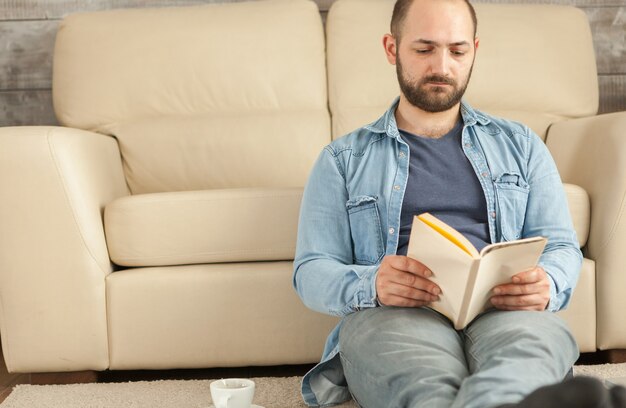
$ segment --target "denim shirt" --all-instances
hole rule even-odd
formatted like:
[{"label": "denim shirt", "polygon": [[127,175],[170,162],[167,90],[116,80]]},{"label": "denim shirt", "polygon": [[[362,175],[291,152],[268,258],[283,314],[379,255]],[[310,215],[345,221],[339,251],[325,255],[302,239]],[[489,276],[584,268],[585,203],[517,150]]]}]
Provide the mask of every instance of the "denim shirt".
[{"label": "denim shirt", "polygon": [[[408,178],[409,148],[400,137],[394,115],[398,102],[397,98],[388,111],[377,121],[336,140],[324,148],[313,168],[303,195],[294,268],[293,283],[304,304],[315,311],[341,317],[360,310],[377,306],[376,277],[382,257],[396,254],[402,204]],[[549,240],[538,263],[547,272],[551,284],[548,311],[558,311],[568,304],[580,271],[582,256],[571,220],[563,187],[556,166],[543,141],[526,126],[487,115],[461,102],[461,114],[463,122],[462,149],[472,165],[483,189],[487,206],[491,243],[543,235]],[[328,337],[321,362],[303,377],[302,393],[308,406],[328,406],[340,403],[350,398],[338,355],[341,321]]]}]

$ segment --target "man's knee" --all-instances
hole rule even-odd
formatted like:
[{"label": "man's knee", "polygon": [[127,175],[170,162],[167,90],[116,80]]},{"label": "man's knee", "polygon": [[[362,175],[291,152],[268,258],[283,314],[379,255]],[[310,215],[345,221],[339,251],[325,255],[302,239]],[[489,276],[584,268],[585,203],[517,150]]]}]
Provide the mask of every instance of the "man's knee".
[{"label": "man's knee", "polygon": [[468,328],[468,335],[474,339],[478,336],[488,336],[499,337],[506,343],[511,341],[537,343],[549,347],[557,347],[563,350],[568,350],[574,353],[578,353],[578,346],[566,323],[558,316],[551,312],[543,311],[493,311],[482,316]]},{"label": "man's knee", "polygon": [[542,311],[514,311],[512,312],[502,312],[503,317],[509,317],[502,322],[504,327],[520,334],[536,335],[540,337],[548,337],[554,339],[555,341],[569,339],[574,340],[567,325],[561,318],[552,312]]},{"label": "man's knee", "polygon": [[443,331],[453,331],[449,322],[443,317],[429,309],[420,308],[378,307],[357,312],[345,317],[342,323],[339,335],[339,345],[344,355],[349,356],[353,353],[363,355],[363,353],[374,352],[373,348],[377,348],[383,343],[399,339],[412,339],[415,343],[419,343],[421,338],[425,340],[433,339],[439,333]]},{"label": "man's knee", "polygon": [[483,331],[514,332],[525,333],[554,333],[558,335],[569,333],[569,329],[564,321],[553,313],[545,311],[502,311],[494,310],[478,318],[470,327],[479,327]]}]

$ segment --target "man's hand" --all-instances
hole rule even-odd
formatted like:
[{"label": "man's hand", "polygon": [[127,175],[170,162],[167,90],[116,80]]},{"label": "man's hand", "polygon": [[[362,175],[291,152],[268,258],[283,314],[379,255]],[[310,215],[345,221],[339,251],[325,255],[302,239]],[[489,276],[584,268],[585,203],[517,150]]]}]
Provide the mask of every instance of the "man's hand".
[{"label": "man's hand", "polygon": [[420,262],[405,256],[389,255],[384,257],[380,266],[376,280],[376,289],[379,302],[383,305],[405,307],[420,307],[428,304],[438,299],[441,292],[440,288],[427,278],[432,276],[432,272]]},{"label": "man's hand", "polygon": [[494,295],[491,299],[491,303],[498,309],[505,310],[533,310],[542,311],[546,309],[550,299],[550,281],[544,269],[540,267],[536,267],[532,269],[517,274],[512,277],[512,283],[496,286],[493,290]]}]

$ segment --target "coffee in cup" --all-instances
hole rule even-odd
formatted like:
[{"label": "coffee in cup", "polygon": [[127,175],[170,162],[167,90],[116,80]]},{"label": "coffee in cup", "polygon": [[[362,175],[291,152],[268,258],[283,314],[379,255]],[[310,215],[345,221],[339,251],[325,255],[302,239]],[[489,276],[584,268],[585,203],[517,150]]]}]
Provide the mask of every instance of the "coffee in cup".
[{"label": "coffee in cup", "polygon": [[251,408],[255,390],[255,384],[252,380],[232,378],[230,379],[222,379],[211,382],[210,389],[212,399],[215,408]]}]

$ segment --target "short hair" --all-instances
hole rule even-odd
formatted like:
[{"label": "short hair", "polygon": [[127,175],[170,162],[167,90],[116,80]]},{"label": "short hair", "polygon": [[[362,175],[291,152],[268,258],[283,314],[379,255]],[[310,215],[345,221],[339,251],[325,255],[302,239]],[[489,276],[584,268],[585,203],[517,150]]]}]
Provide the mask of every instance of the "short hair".
[{"label": "short hair", "polygon": [[[400,33],[403,27],[408,11],[414,0],[397,0],[394,6],[390,27],[391,33],[396,39],[399,43],[400,39]],[[474,37],[476,37],[477,29],[477,19],[475,10],[469,0],[463,0],[466,5],[468,6],[472,20],[474,28]]]}]

